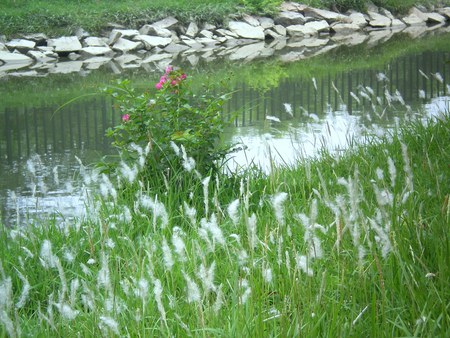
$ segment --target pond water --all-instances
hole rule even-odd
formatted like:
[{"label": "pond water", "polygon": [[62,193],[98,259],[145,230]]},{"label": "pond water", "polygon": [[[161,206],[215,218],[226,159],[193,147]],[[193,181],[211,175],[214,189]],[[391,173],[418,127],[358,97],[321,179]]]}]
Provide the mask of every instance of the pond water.
[{"label": "pond water", "polygon": [[[284,63],[274,57],[256,61],[226,61],[186,63],[186,60],[170,60],[173,65],[182,67],[196,79],[206,80],[205,74],[215,78],[225,78],[231,70],[234,75],[230,81],[234,94],[224,108],[224,116],[238,112],[234,125],[224,133],[224,142],[244,144],[246,149],[233,155],[228,165],[232,171],[254,165],[267,172],[275,165],[293,165],[300,159],[317,155],[323,147],[339,155],[351,142],[362,142],[367,134],[382,134],[391,128],[413,118],[423,119],[450,110],[450,54],[449,33],[441,33],[415,40],[401,35],[377,45],[371,44],[333,46],[332,51],[320,56]],[[32,223],[34,218],[56,217],[60,220],[80,214],[84,209],[86,191],[80,176],[80,163],[93,163],[112,150],[104,133],[106,129],[118,123],[120,116],[114,109],[111,99],[100,95],[86,95],[120,77],[127,77],[144,86],[152,86],[161,73],[157,71],[134,67],[125,69],[119,74],[101,68],[88,73],[48,74],[31,77],[6,76],[0,80],[0,160],[0,205],[1,221],[7,225]],[[167,62],[158,65],[162,70]],[[75,102],[68,102],[78,96]],[[292,55],[292,50],[284,55]]]}]

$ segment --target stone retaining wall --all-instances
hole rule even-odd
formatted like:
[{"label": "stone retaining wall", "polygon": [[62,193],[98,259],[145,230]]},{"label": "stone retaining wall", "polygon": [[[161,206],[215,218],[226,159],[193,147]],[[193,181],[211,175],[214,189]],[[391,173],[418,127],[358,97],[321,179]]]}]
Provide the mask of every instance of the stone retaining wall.
[{"label": "stone retaining wall", "polygon": [[[233,60],[268,56],[287,45],[294,46],[326,46],[330,37],[337,41],[356,37],[357,42],[379,31],[398,32],[406,30],[419,31],[447,26],[450,19],[450,7],[442,8],[429,12],[424,8],[413,7],[406,16],[396,18],[386,9],[370,6],[367,13],[350,12],[343,14],[311,7],[297,3],[287,2],[282,4],[278,15],[274,18],[245,15],[239,20],[231,20],[222,28],[207,23],[199,27],[197,23],[192,22],[187,26],[180,24],[176,18],[172,17],[142,26],[139,30],[117,27],[104,36],[92,36],[80,28],[76,35],[57,38],[49,38],[43,34],[33,34],[25,35],[21,38],[8,41],[0,36],[0,76],[5,75],[10,71],[25,67],[33,69],[57,69],[56,62],[65,60],[77,61],[77,65],[96,65],[114,60],[123,66],[135,63],[137,59],[141,63],[157,62],[182,53],[186,55],[199,52],[206,54],[212,53],[226,55]],[[286,55],[285,62],[301,58],[295,55]],[[75,71],[78,66],[73,69],[62,69],[61,72]]]}]

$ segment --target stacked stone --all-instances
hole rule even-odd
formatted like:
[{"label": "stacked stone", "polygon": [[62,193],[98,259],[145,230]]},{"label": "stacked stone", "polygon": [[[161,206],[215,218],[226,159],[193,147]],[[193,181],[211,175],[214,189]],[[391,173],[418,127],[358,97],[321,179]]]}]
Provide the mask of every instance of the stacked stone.
[{"label": "stacked stone", "polygon": [[[315,8],[292,2],[286,2],[281,5],[279,14],[274,18],[245,15],[239,20],[231,20],[222,28],[207,23],[200,27],[193,21],[187,26],[181,25],[176,18],[170,17],[154,23],[145,25],[138,30],[119,28],[112,29],[107,36],[99,37],[92,36],[81,29],[73,36],[54,38],[49,38],[43,34],[32,34],[8,41],[0,36],[0,75],[12,70],[33,65],[34,69],[46,68],[62,72],[78,71],[84,65],[91,70],[113,59],[123,68],[139,59],[141,64],[170,58],[181,53],[190,54],[201,52],[207,55],[217,54],[228,55],[230,59],[249,59],[267,56],[286,46],[323,46],[328,44],[327,37],[332,37],[336,40],[342,40],[355,32],[364,33],[363,37],[359,36],[356,40],[361,40],[379,30],[401,31],[408,28],[433,26],[433,28],[445,26],[450,19],[450,7],[442,8],[429,12],[424,8],[413,7],[406,16],[397,19],[386,9],[370,6],[367,13],[350,12],[343,14]],[[55,63],[65,57],[76,62],[68,69],[58,69]],[[299,59],[291,56],[285,56],[286,60]]]}]

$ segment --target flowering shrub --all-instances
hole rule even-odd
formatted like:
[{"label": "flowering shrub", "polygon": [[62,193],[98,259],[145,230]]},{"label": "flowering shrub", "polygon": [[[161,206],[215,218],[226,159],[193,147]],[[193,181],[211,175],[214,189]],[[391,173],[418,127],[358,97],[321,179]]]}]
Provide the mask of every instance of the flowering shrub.
[{"label": "flowering shrub", "polygon": [[149,154],[147,158],[146,169],[168,171],[166,170],[181,168],[180,156],[173,150],[179,147],[188,153],[196,163],[196,170],[207,171],[211,169],[216,169],[227,153],[226,148],[220,147],[219,142],[225,123],[221,114],[222,106],[228,95],[214,96],[209,88],[203,88],[202,94],[198,95],[193,93],[187,75],[179,69],[168,67],[153,90],[138,94],[130,85],[129,80],[121,81],[116,87],[109,89],[109,93],[114,97],[116,105],[122,116],[120,125],[108,130],[107,135],[113,138],[113,145],[117,147],[124,153],[134,144],[149,148]]}]

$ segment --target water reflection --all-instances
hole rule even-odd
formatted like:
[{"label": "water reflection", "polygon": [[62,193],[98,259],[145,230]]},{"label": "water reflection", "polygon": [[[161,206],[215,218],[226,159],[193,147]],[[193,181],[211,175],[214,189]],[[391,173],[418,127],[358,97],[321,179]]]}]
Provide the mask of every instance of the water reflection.
[{"label": "water reflection", "polygon": [[[346,148],[350,140],[359,141],[368,133],[380,134],[404,120],[414,117],[424,106],[425,112],[419,117],[435,115],[442,111],[449,111],[450,80],[450,67],[445,61],[450,60],[450,51],[416,53],[399,58],[379,68],[328,73],[324,72],[315,76],[289,76],[279,81],[278,85],[262,89],[242,81],[236,84],[236,93],[223,109],[226,116],[239,112],[234,128],[229,128],[224,136],[226,142],[244,144],[248,149],[234,155],[229,163],[232,170],[255,164],[267,172],[275,164],[293,165],[298,158],[313,156],[324,147],[337,153]],[[114,111],[111,100],[105,97],[81,100],[66,106],[56,113],[57,105],[48,106],[44,103],[37,107],[21,106],[0,111],[0,119],[3,123],[0,132],[0,211],[5,224],[29,223],[34,216],[51,217],[56,209],[60,220],[78,214],[84,210],[84,189],[78,177],[80,165],[75,156],[81,158],[84,163],[94,162],[109,150],[109,140],[104,137],[105,129],[119,122],[118,113]]]}]

